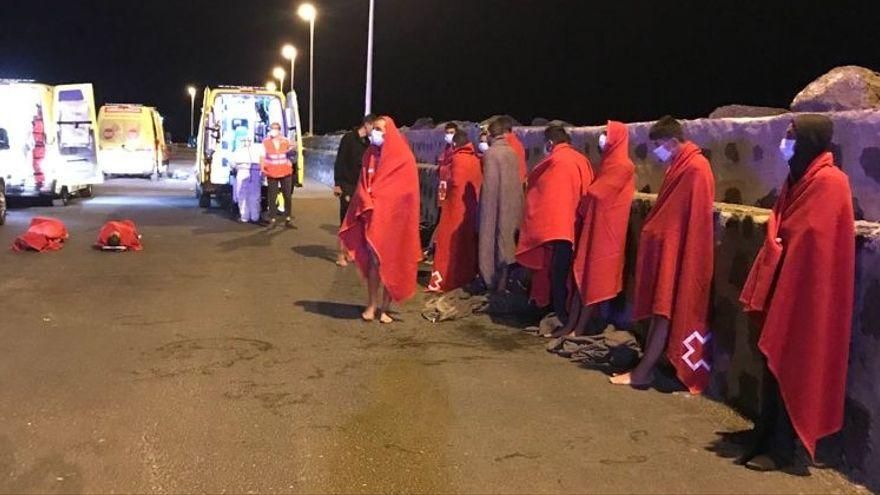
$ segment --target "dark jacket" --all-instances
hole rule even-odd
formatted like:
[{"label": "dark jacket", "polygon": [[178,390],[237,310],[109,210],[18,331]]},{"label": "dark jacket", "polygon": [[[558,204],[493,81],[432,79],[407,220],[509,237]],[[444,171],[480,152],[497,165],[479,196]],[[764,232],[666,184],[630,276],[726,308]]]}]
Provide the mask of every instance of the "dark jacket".
[{"label": "dark jacket", "polygon": [[350,196],[354,194],[359,178],[362,165],[363,156],[369,145],[369,141],[367,137],[361,138],[356,129],[345,134],[342,139],[339,146],[336,158],[334,170],[334,177],[335,185],[341,188],[345,195]]}]

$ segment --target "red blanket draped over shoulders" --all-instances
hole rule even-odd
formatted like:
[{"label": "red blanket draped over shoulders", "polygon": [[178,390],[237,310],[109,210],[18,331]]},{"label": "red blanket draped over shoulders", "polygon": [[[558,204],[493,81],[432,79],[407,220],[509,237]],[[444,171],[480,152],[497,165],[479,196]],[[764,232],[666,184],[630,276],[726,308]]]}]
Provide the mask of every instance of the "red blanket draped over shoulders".
[{"label": "red blanket draped over shoulders", "polygon": [[587,158],[568,144],[561,143],[554,146],[549,156],[535,167],[529,175],[525,210],[516,257],[518,262],[523,266],[537,272],[533,278],[531,297],[540,306],[547,306],[550,301],[549,272],[552,255],[552,248],[548,243],[555,241],[565,241],[574,244],[577,219],[577,209],[593,178],[592,168]]},{"label": "red blanket draped over shoulders", "polygon": [[619,122],[609,121],[607,129],[607,142],[602,157],[600,172],[582,200],[579,210],[582,221],[582,227],[578,237],[573,267],[573,277],[584,305],[592,305],[614,298],[622,291],[626,239],[635,187],[634,165],[629,156],[629,138],[627,126]]},{"label": "red blanket draped over shoulders", "polygon": [[469,283],[476,278],[478,267],[478,217],[479,195],[482,183],[481,163],[471,143],[455,150],[451,155],[448,176],[447,196],[437,229],[436,242],[435,267],[428,290],[437,291],[450,291]]},{"label": "red blanket draped over shoulders", "polygon": [[714,178],[709,163],[695,144],[686,142],[667,171],[656,202],[643,225],[638,247],[634,317],[639,320],[658,315],[671,320],[666,356],[677,372],[678,378],[694,393],[701,393],[708,384],[711,368],[710,340],[712,336],[708,326],[708,308],[714,264],[714,216],[713,205],[715,190]]},{"label": "red blanket draped over shoulders", "polygon": [[391,118],[383,117],[386,123],[384,145],[380,148],[373,146],[365,153],[361,176],[339,234],[344,247],[354,259],[362,274],[367,275],[371,256],[375,255],[379,263],[379,274],[383,285],[388,291],[394,301],[401,301],[413,295],[416,289],[418,263],[422,257],[419,233],[420,197],[418,173],[415,158],[405,138],[399,131]]},{"label": "red blanket draped over shoulders", "polygon": [[97,244],[98,247],[110,246],[109,239],[116,233],[119,237],[120,241],[119,245],[134,251],[139,251],[143,249],[137,228],[133,221],[129,220],[122,220],[120,221],[109,221],[100,229]]},{"label": "red blanket draped over shoulders", "polygon": [[30,225],[27,231],[15,239],[12,249],[16,251],[23,251],[27,250],[40,252],[45,251],[54,251],[62,249],[64,241],[70,236],[64,224],[60,220],[47,217],[34,217],[31,221]]},{"label": "red blanket draped over shoulders", "polygon": [[780,391],[795,430],[810,454],[814,457],[817,440],[836,432],[842,427],[854,297],[855,245],[854,216],[849,182],[845,174],[834,165],[832,153],[824,153],[814,160],[803,178],[793,185],[785,184],[767,225],[767,236],[741,294],[741,300],[747,311],[759,313],[763,322],[759,346],[779,384]]}]

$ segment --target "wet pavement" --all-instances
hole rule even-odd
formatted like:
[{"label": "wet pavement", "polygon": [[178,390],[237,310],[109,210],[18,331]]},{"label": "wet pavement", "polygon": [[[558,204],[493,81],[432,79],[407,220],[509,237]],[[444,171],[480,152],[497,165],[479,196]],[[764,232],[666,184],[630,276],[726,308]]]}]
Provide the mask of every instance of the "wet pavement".
[{"label": "wet pavement", "polygon": [[[310,493],[860,493],[833,470],[812,470],[812,476],[752,473],[731,463],[739,449],[722,441],[717,433],[745,429],[749,424],[722,405],[700,398],[610,387],[601,373],[583,370],[543,351],[543,341],[480,317],[434,326],[420,318],[418,300],[401,307],[400,323],[390,326],[362,323],[359,315],[363,292],[356,270],[334,267],[337,207],[328,190],[315,185],[295,199],[296,229],[270,231],[233,222],[219,209],[199,210],[189,181],[116,179],[96,188],[96,196],[61,208],[15,208],[0,231],[0,245],[8,246],[33,215],[54,215],[66,222],[72,237],[61,252],[36,255],[0,251],[0,492]],[[101,253],[90,248],[104,220],[131,217],[143,230],[145,249],[142,253]]]}]

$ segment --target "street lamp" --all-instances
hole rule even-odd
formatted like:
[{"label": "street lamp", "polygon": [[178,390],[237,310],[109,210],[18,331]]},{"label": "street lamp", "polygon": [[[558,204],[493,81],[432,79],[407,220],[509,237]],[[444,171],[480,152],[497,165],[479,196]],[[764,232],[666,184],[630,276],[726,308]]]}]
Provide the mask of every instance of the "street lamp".
[{"label": "street lamp", "polygon": [[268,81],[265,85],[266,90],[271,91],[273,92],[277,90],[277,86],[275,82],[273,81]]},{"label": "street lamp", "polygon": [[290,87],[291,91],[294,91],[294,87],[295,61],[298,54],[296,49],[293,45],[287,44],[282,49],[282,55],[285,59],[290,60]]},{"label": "street lamp", "polygon": [[369,115],[371,113],[372,93],[372,76],[373,54],[374,20],[375,0],[370,0],[369,7],[368,41],[367,54],[366,82],[365,97],[365,115]]},{"label": "street lamp", "polygon": [[275,67],[273,70],[273,77],[279,81],[279,87],[282,93],[283,93],[285,73],[284,69],[280,67]]},{"label": "street lamp", "polygon": [[191,99],[191,112],[190,125],[190,141],[192,140],[194,133],[194,102],[197,91],[194,86],[190,86],[186,89]]},{"label": "street lamp", "polygon": [[305,3],[298,8],[298,14],[300,18],[310,23],[310,36],[309,75],[309,134],[314,136],[314,52],[315,22],[317,14],[315,7],[311,4]]}]

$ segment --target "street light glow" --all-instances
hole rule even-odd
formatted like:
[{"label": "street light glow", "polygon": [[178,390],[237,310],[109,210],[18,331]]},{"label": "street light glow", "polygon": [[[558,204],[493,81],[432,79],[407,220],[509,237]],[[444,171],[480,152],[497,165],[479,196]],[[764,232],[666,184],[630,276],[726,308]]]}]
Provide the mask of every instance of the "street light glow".
[{"label": "street light glow", "polygon": [[282,56],[288,60],[292,60],[296,58],[298,54],[297,49],[293,45],[287,44],[282,49]]},{"label": "street light glow", "polygon": [[269,91],[275,91],[277,90],[277,86],[275,82],[271,81],[268,81],[265,86],[265,88]]},{"label": "street light glow", "polygon": [[286,73],[283,68],[279,67],[275,67],[273,70],[273,77],[277,79],[282,79],[285,77]]},{"label": "street light glow", "polygon": [[312,4],[307,3],[300,5],[297,12],[300,18],[306,21],[311,22],[315,20],[317,13],[316,8]]},{"label": "street light glow", "polygon": [[187,93],[192,97],[194,97],[195,96],[197,91],[195,87],[193,86],[189,86],[187,89]]}]

